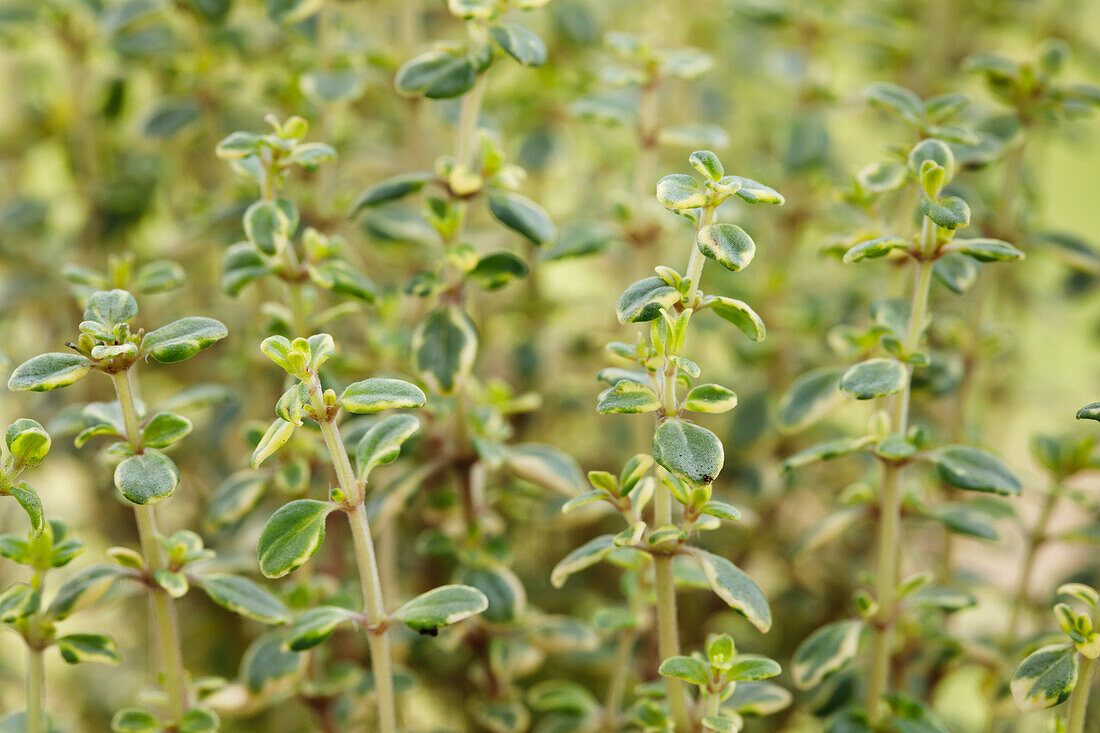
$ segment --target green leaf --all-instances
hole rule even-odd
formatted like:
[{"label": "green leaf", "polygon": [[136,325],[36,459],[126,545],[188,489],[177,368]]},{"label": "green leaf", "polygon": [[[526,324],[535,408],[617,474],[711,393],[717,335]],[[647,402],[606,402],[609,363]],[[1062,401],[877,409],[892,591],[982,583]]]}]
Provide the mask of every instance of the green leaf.
[{"label": "green leaf", "polygon": [[337,508],[333,503],[303,499],[290,502],[275,512],[265,525],[258,542],[258,555],[262,572],[266,577],[275,578],[284,576],[301,566],[316,554],[324,540],[326,517]]},{"label": "green leaf", "polygon": [[41,463],[47,455],[52,444],[52,440],[49,434],[38,422],[28,418],[21,418],[12,422],[5,431],[5,442],[14,462],[16,469],[31,468]]},{"label": "green leaf", "polygon": [[844,254],[843,261],[847,263],[856,263],[863,260],[883,257],[895,250],[908,250],[908,244],[904,239],[894,236],[886,236],[862,241],[852,247]]},{"label": "green leaf", "polygon": [[720,519],[731,521],[738,521],[741,517],[741,512],[735,507],[725,502],[714,500],[710,500],[703,505],[699,510],[701,514],[718,517]]},{"label": "green leaf", "polygon": [[10,492],[26,513],[31,525],[33,535],[37,537],[43,530],[45,526],[45,515],[39,495],[25,482],[21,482],[10,487]]},{"label": "green leaf", "polygon": [[544,680],[531,686],[526,697],[528,705],[533,709],[540,712],[557,712],[569,715],[579,715],[583,717],[599,710],[599,703],[585,687],[577,683],[564,680]]},{"label": "green leaf", "polygon": [[730,708],[742,715],[760,717],[777,713],[791,704],[791,693],[784,688],[770,682],[741,682],[733,689],[733,694],[726,698],[725,707]]},{"label": "green leaf", "polygon": [[252,133],[241,131],[235,131],[222,140],[216,145],[215,152],[218,158],[229,160],[239,160],[254,155],[259,151],[261,143],[261,136]]},{"label": "green leaf", "polygon": [[483,289],[490,291],[496,290],[506,285],[516,279],[526,277],[529,272],[529,267],[520,257],[508,252],[496,252],[482,257],[474,268],[467,273],[467,277]]},{"label": "green leaf", "polygon": [[826,416],[836,407],[844,402],[844,395],[839,388],[844,369],[836,367],[823,367],[807,373],[796,379],[780,400],[778,407],[778,422],[781,432],[792,433],[802,430]]},{"label": "green leaf", "polygon": [[689,164],[699,172],[708,178],[713,181],[718,181],[724,174],[724,168],[720,160],[716,154],[708,150],[700,150],[692,153],[689,157]]},{"label": "green leaf", "polygon": [[816,630],[799,645],[794,654],[791,665],[791,674],[796,686],[801,689],[815,688],[829,676],[845,668],[857,655],[859,642],[864,626],[860,621],[843,621],[826,625]]},{"label": "green leaf", "polygon": [[727,671],[725,676],[727,680],[739,681],[755,681],[778,676],[782,671],[780,665],[773,660],[765,656],[750,654],[742,654],[734,657],[732,664]]},{"label": "green leaf", "polygon": [[338,404],[347,411],[359,414],[372,414],[390,409],[416,408],[426,405],[426,397],[423,391],[415,385],[404,380],[384,378],[372,378],[349,384],[338,400]]},{"label": "green leaf", "polygon": [[88,567],[78,571],[67,580],[57,591],[47,611],[47,617],[60,622],[73,613],[91,605],[103,598],[119,579],[132,576],[132,571],[117,565],[100,564]]},{"label": "green leaf", "polygon": [[413,58],[400,67],[395,77],[395,87],[398,92],[405,95],[415,95],[420,94],[431,99],[439,99],[457,97],[472,89],[476,81],[477,71],[473,60],[469,55],[457,52],[433,50]]},{"label": "green leaf", "polygon": [[111,728],[114,733],[155,733],[162,730],[158,720],[151,714],[143,710],[132,708],[119,710],[113,717],[111,723]]},{"label": "green leaf", "polygon": [[739,176],[728,175],[719,180],[719,186],[727,189],[735,187],[735,194],[749,204],[762,203],[777,205],[782,205],[785,201],[784,197],[775,190],[752,179]]},{"label": "green leaf", "polygon": [[616,303],[616,314],[620,323],[652,321],[660,316],[660,311],[669,309],[681,300],[681,293],[659,277],[653,276],[635,282],[624,291]]},{"label": "green leaf", "polygon": [[222,274],[219,287],[230,296],[237,296],[244,287],[250,283],[275,271],[275,267],[269,263],[251,242],[239,242],[228,248],[222,260]]},{"label": "green leaf", "polygon": [[948,288],[957,294],[962,294],[968,291],[977,280],[980,266],[971,258],[959,253],[946,252],[933,264],[933,272],[937,279]]},{"label": "green leaf", "polygon": [[657,200],[666,208],[676,211],[699,208],[707,204],[708,196],[706,191],[693,176],[681,174],[673,174],[665,176],[658,181],[656,191]]},{"label": "green leaf", "polygon": [[615,535],[605,534],[594,538],[571,552],[554,567],[550,577],[552,585],[556,588],[561,588],[570,575],[587,568],[599,562],[617,548],[614,542]]},{"label": "green leaf", "polygon": [[585,482],[579,466],[574,458],[554,446],[534,443],[514,445],[509,448],[504,458],[507,467],[521,479],[568,496],[572,496],[581,491]]},{"label": "green leaf", "polygon": [[969,226],[971,217],[971,211],[966,201],[961,198],[952,196],[938,202],[927,199],[921,200],[921,209],[924,215],[941,227],[954,230]]},{"label": "green leaf", "polygon": [[725,558],[694,547],[691,553],[700,564],[713,591],[732,608],[746,617],[752,625],[762,632],[766,632],[770,629],[772,621],[771,612],[766,599],[757,584],[746,574]]},{"label": "green leaf", "polygon": [[305,408],[310,399],[308,387],[305,382],[296,382],[281,396],[276,405],[276,413],[279,418],[298,427],[302,425],[305,414]]},{"label": "green leaf", "polygon": [[863,89],[863,95],[873,107],[900,115],[907,121],[916,125],[923,124],[925,116],[925,106],[920,97],[910,90],[895,84],[887,82],[876,82]]},{"label": "green leaf", "polygon": [[0,623],[13,624],[37,612],[41,603],[40,594],[29,585],[25,583],[16,583],[0,591]]},{"label": "green leaf", "polygon": [[674,475],[696,486],[711,484],[718,476],[722,469],[724,461],[724,451],[721,441],[710,430],[672,417],[662,422],[655,432],[652,442],[652,453],[657,463]]},{"label": "green leaf", "polygon": [[1087,419],[1100,421],[1100,402],[1095,403],[1091,403],[1079,409],[1076,414],[1076,419]]},{"label": "green leaf", "polygon": [[1021,484],[1002,461],[994,455],[980,449],[961,445],[951,445],[938,449],[930,454],[930,459],[937,467],[940,477],[947,483],[959,489],[994,493],[1006,495],[1019,495],[1021,491]]},{"label": "green leaf", "polygon": [[139,267],[134,278],[134,286],[137,291],[146,294],[168,292],[182,287],[186,279],[185,271],[182,266],[172,260],[156,260]]},{"label": "green leaf", "polygon": [[193,426],[190,420],[178,414],[167,412],[162,412],[153,416],[142,430],[142,444],[147,447],[154,448],[163,448],[173,444],[191,432]]},{"label": "green leaf", "polygon": [[97,291],[91,295],[83,313],[83,320],[95,322],[108,331],[112,330],[115,326],[131,319],[138,314],[138,305],[133,295],[126,291],[118,289],[107,291]]},{"label": "green leaf", "polygon": [[501,223],[520,234],[536,245],[544,245],[552,242],[557,237],[557,229],[546,212],[536,203],[518,194],[511,192],[490,192],[488,197],[490,210],[493,216]]},{"label": "green leaf", "polygon": [[411,629],[423,634],[428,633],[434,634],[436,629],[447,626],[484,611],[488,608],[488,599],[480,590],[466,585],[445,585],[424,593],[409,601],[393,612],[392,617],[399,620]]},{"label": "green leaf", "polygon": [[873,194],[882,194],[897,190],[905,184],[908,174],[905,166],[895,162],[878,162],[867,165],[855,174],[856,181],[866,191]]},{"label": "green leaf", "polygon": [[190,590],[190,584],[186,576],[182,573],[163,568],[155,571],[153,575],[155,582],[159,586],[173,598],[176,599],[183,597]]},{"label": "green leaf", "polygon": [[157,361],[163,363],[175,363],[189,358],[227,336],[228,332],[224,324],[214,319],[202,317],[187,317],[145,334],[142,342],[141,349]]},{"label": "green leaf", "polygon": [[272,455],[292,437],[296,426],[292,423],[277,417],[262,437],[251,457],[250,464],[252,468],[257,469],[267,458]]},{"label": "green leaf", "polygon": [[900,362],[891,358],[873,358],[857,364],[846,371],[839,382],[840,390],[858,400],[867,400],[899,392],[905,388],[909,376],[907,368]]},{"label": "green leaf", "polygon": [[547,57],[546,45],[540,36],[524,27],[510,23],[506,23],[489,27],[489,35],[506,53],[522,64],[528,66],[540,66],[546,63]]},{"label": "green leaf", "polygon": [[908,165],[912,174],[919,177],[923,163],[929,160],[944,168],[946,172],[946,183],[954,177],[955,167],[955,158],[949,146],[941,140],[929,138],[923,140],[913,147],[908,157]]},{"label": "green leaf", "polygon": [[293,204],[284,198],[277,201],[259,200],[250,205],[243,217],[243,223],[246,236],[260,251],[269,256],[276,254],[280,242],[289,239],[297,228],[298,220],[297,212]]},{"label": "green leaf", "polygon": [[300,652],[317,646],[334,633],[339,625],[361,622],[362,614],[345,608],[334,606],[320,606],[306,611],[297,618],[289,629],[284,643],[286,648]]},{"label": "green leaf", "polygon": [[131,456],[120,463],[115,469],[114,480],[116,486],[126,499],[135,504],[142,505],[155,503],[172,495],[179,482],[179,472],[174,462],[162,453],[154,449],[148,449],[143,453]]},{"label": "green leaf", "polygon": [[393,462],[399,457],[401,447],[419,428],[419,421],[415,416],[404,414],[388,416],[371,427],[358,442],[356,449],[356,463],[361,481],[366,481],[375,467]]},{"label": "green leaf", "polygon": [[503,564],[490,562],[473,567],[464,567],[456,575],[455,580],[461,584],[471,586],[482,592],[488,600],[488,607],[481,613],[486,622],[500,624],[513,623],[523,617],[527,605],[526,591],[521,580],[510,568]]},{"label": "green leaf", "polygon": [[477,354],[478,338],[475,327],[465,312],[455,305],[447,305],[428,314],[417,326],[412,337],[412,350],[415,367],[419,375],[433,391],[443,395],[449,395],[463,382],[470,372]]},{"label": "green leaf", "polygon": [[1077,683],[1079,670],[1078,654],[1072,644],[1057,644],[1042,647],[1025,658],[1015,670],[1010,683],[1011,693],[1018,708],[1024,712],[1032,712],[1049,708],[1059,704],[1068,699]]},{"label": "green leaf", "polygon": [[196,577],[195,582],[215,603],[235,613],[264,623],[275,624],[282,624],[291,621],[290,612],[281,601],[269,592],[248,578],[242,576],[224,573],[216,573]]},{"label": "green leaf", "polygon": [[820,461],[845,456],[860,450],[875,440],[874,436],[862,436],[855,438],[844,438],[827,441],[810,446],[787,458],[782,465],[782,470],[789,471]]},{"label": "green leaf", "polygon": [[434,180],[434,173],[426,171],[420,171],[397,175],[379,182],[362,192],[353,204],[350,216],[355,217],[365,209],[374,207],[404,198],[420,191],[427,182]]},{"label": "green leaf", "polygon": [[738,401],[737,396],[734,392],[720,385],[714,384],[696,385],[689,391],[682,405],[685,409],[695,412],[715,414],[727,412],[735,407]]},{"label": "green leaf", "polygon": [[750,264],[755,254],[756,248],[752,239],[743,229],[733,224],[719,223],[705,226],[699,229],[696,240],[697,247],[703,255],[718,262],[728,270],[739,271]]},{"label": "green leaf", "polygon": [[120,660],[115,642],[110,636],[95,634],[69,634],[55,639],[58,650],[65,662],[72,664],[91,662],[118,664]]},{"label": "green leaf", "polygon": [[947,252],[956,252],[967,255],[980,262],[995,262],[1018,261],[1024,258],[1025,254],[1009,243],[996,239],[976,238],[972,239],[956,239],[940,251]]},{"label": "green leaf", "polygon": [[246,650],[241,661],[239,677],[249,692],[260,695],[277,689],[298,675],[307,657],[285,648],[282,632],[267,633],[254,640]]},{"label": "green leaf", "polygon": [[701,661],[692,657],[684,656],[675,656],[663,660],[658,670],[660,675],[679,679],[700,686],[707,686],[710,682],[710,675],[707,666]]},{"label": "green leaf", "polygon": [[655,411],[661,407],[661,403],[653,389],[647,385],[624,380],[617,383],[610,388],[601,392],[598,399],[597,410],[598,414],[610,414],[614,413],[631,414],[637,414]]},{"label": "green leaf", "polygon": [[192,708],[184,713],[180,722],[179,729],[179,733],[216,733],[219,729],[220,721],[216,713],[209,710],[198,708]]},{"label": "green leaf", "polygon": [[8,381],[8,390],[42,392],[69,386],[79,380],[91,370],[92,362],[82,355],[65,353],[46,353],[32,358],[18,366],[12,373]]},{"label": "green leaf", "polygon": [[368,303],[374,303],[378,296],[378,287],[369,277],[344,260],[338,259],[328,259],[315,266],[314,271],[320,278],[322,286],[334,293],[356,298]]},{"label": "green leaf", "polygon": [[704,730],[716,733],[738,733],[742,730],[743,723],[738,716],[714,715],[708,715],[701,720]]}]

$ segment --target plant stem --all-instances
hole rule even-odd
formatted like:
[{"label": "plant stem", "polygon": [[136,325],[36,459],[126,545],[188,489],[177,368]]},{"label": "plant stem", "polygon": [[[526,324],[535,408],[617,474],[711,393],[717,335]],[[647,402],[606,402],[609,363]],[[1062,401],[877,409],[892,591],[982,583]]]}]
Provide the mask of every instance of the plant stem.
[{"label": "plant stem", "polygon": [[[658,651],[662,660],[679,655],[680,651],[673,564],[673,555],[659,554],[654,556],[656,580],[658,634]],[[675,724],[677,733],[688,733],[691,729],[691,722],[688,710],[684,686],[680,680],[672,677],[665,677],[665,681],[669,704]],[[656,489],[654,522],[655,528],[672,524],[672,498],[670,490],[664,483],[659,481]]]},{"label": "plant stem", "polygon": [[471,171],[473,167],[474,149],[474,136],[480,116],[486,85],[487,74],[482,72],[478,76],[472,89],[462,98],[456,135],[455,164]]},{"label": "plant stem", "polygon": [[[873,727],[881,723],[880,699],[889,688],[892,635],[896,621],[894,604],[898,581],[901,532],[901,507],[900,466],[888,463],[884,470],[880,512],[876,582],[876,599],[879,605],[879,616],[874,635],[866,701],[866,707]],[[922,259],[916,272],[904,350],[905,355],[913,353],[918,346],[926,317],[932,273],[932,261]],[[908,427],[909,400],[912,366],[907,364],[904,388],[895,397],[892,422],[894,432],[904,434]],[[926,243],[934,234],[934,227],[930,235],[928,226],[922,226],[922,237]]]},{"label": "plant stem", "polygon": [[618,730],[618,720],[621,712],[626,683],[630,669],[634,647],[637,637],[636,629],[630,628],[622,631],[618,640],[609,678],[604,710],[606,728],[610,733]]},{"label": "plant stem", "polygon": [[26,733],[44,733],[43,720],[43,706],[45,679],[43,650],[36,646],[28,646],[27,653],[26,688]]},{"label": "plant stem", "polygon": [[[161,658],[170,715],[174,721],[180,721],[190,705],[176,614],[172,600],[162,588],[157,586],[150,589],[161,652]],[[140,543],[150,576],[166,567],[159,542],[153,505],[134,505],[134,509]],[[132,387],[132,369],[111,375],[123,417],[126,434],[125,438],[137,454],[142,452],[141,436]]]},{"label": "plant stem", "polygon": [[1056,484],[1046,496],[1035,525],[1027,535],[1024,559],[1017,585],[1008,627],[1007,643],[1011,646],[1017,641],[1023,613],[1027,606],[1031,579],[1038,553],[1045,541],[1048,524],[1060,494],[1060,486]]},{"label": "plant stem", "polygon": [[1089,695],[1094,675],[1096,671],[1098,660],[1089,658],[1081,655],[1078,679],[1070,698],[1067,733],[1084,733]]},{"label": "plant stem", "polygon": [[[332,461],[339,486],[344,493],[350,509],[346,512],[351,530],[363,597],[365,615],[369,627],[367,637],[375,686],[380,733],[396,733],[396,710],[389,643],[384,626],[386,612],[376,556],[365,506],[365,490],[357,480],[337,425],[332,417],[318,421],[322,435]],[[327,415],[319,379],[314,374],[308,383],[311,403],[318,415]]]}]

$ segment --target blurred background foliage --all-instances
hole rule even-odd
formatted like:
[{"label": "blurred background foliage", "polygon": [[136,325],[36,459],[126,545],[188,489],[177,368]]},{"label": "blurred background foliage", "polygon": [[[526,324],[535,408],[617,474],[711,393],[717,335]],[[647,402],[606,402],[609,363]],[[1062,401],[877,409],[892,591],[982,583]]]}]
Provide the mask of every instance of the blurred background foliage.
[{"label": "blurred background foliage", "polygon": [[[510,416],[515,443],[550,443],[586,469],[614,470],[648,443],[636,420],[594,414],[605,342],[623,337],[612,310],[622,288],[660,262],[680,262],[687,224],[661,211],[651,195],[657,176],[680,170],[692,149],[713,148],[732,171],[764,181],[787,196],[785,208],[763,213],[731,205],[730,218],[749,227],[758,245],[756,266],[744,277],[713,276],[710,287],[752,303],[768,325],[768,339],[757,345],[701,319],[691,347],[709,375],[739,392],[736,411],[700,420],[725,440],[728,464],[714,491],[746,512],[740,525],[709,540],[712,549],[743,566],[764,587],[777,622],[762,636],[707,592],[681,597],[683,645],[698,649],[709,631],[730,631],[742,648],[786,661],[811,630],[846,613],[872,548],[868,533],[852,533],[806,557],[793,550],[845,485],[865,478],[869,466],[855,461],[783,476],[778,464],[797,449],[866,420],[869,408],[853,405],[803,432],[779,431],[776,405],[795,378],[813,367],[839,363],[837,323],[867,323],[867,304],[892,293],[888,263],[846,268],[835,253],[883,217],[904,220],[904,202],[868,208],[853,200],[853,175],[894,144],[911,145],[929,132],[869,103],[863,89],[879,80],[906,86],[921,97],[962,91],[970,102],[954,119],[978,138],[956,147],[977,228],[1023,248],[1027,266],[997,271],[989,298],[937,288],[937,338],[953,355],[914,398],[917,418],[941,436],[994,447],[1025,484],[1024,495],[996,520],[997,540],[958,539],[953,573],[981,602],[943,622],[964,640],[986,637],[1006,624],[1028,524],[1050,479],[1030,448],[1036,433],[1089,435],[1071,419],[1076,408],[1100,395],[1100,303],[1099,117],[1073,107],[1025,112],[1026,146],[1005,142],[1003,116],[1014,113],[965,62],[983,52],[1029,60],[1055,38],[1069,51],[1058,79],[1070,83],[1100,80],[1100,4],[1083,0],[706,0],[555,0],[523,21],[547,40],[548,62],[537,68],[494,64],[480,124],[529,175],[520,190],[546,208],[561,231],[556,242],[539,250],[474,210],[469,237],[482,250],[514,250],[532,266],[528,278],[470,301],[482,341],[475,373],[542,396],[540,409]],[[397,172],[426,169],[452,147],[457,101],[402,98],[392,84],[399,65],[434,42],[462,37],[462,26],[436,0],[10,0],[0,10],[0,345],[9,366],[69,340],[89,285],[137,288],[144,323],[161,324],[184,312],[219,317],[231,334],[220,346],[176,369],[144,369],[147,399],[191,387],[196,430],[178,454],[182,486],[160,518],[164,530],[198,529],[228,567],[253,573],[257,534],[280,500],[274,495],[227,527],[210,522],[210,502],[219,486],[249,463],[249,427],[268,421],[283,384],[256,347],[279,324],[260,304],[281,295],[253,288],[232,299],[219,286],[222,252],[240,237],[240,217],[256,189],[213,155],[216,143],[234,130],[261,131],[265,114],[309,120],[309,139],[331,143],[339,159],[315,172],[294,172],[287,183],[305,224],[347,240],[345,255],[379,287],[380,298],[324,325],[341,346],[340,379],[376,374],[409,375],[409,335],[425,306],[402,291],[406,281],[441,255],[433,234],[414,206],[347,216],[361,190]],[[582,643],[546,643],[516,683],[521,690],[551,677],[574,679],[600,698],[609,660],[607,641],[586,624],[596,608],[617,601],[619,570],[602,565],[555,591],[548,582],[552,564],[590,536],[600,516],[561,516],[562,496],[514,478],[496,486],[497,547],[526,587],[527,608],[584,621]],[[113,497],[107,457],[70,447],[74,402],[107,399],[100,383],[88,379],[63,394],[2,397],[3,418],[35,417],[52,430],[56,453],[35,478],[48,513],[65,518],[89,547],[77,564],[100,561],[107,546],[136,543],[130,513]],[[240,675],[243,654],[265,629],[189,595],[181,612],[188,668],[229,681],[215,701],[228,731],[300,731],[319,727],[309,695],[258,696]],[[100,731],[142,684],[148,647],[143,604],[119,599],[95,609],[93,619],[117,637],[124,664],[107,672],[50,661],[49,709],[65,730]],[[483,689],[473,651],[459,634],[441,650],[406,637],[403,654],[421,682],[400,704],[409,730],[481,730],[467,700]],[[964,652],[928,669],[915,648],[904,686],[933,705],[951,731],[986,731],[1003,698],[1003,680]],[[412,595],[440,573],[431,539],[456,491],[444,476],[424,485],[393,524],[409,551],[391,560],[398,596]],[[638,87],[605,39],[612,31],[635,34],[655,48],[693,47],[710,57],[702,72]],[[1039,555],[1033,594],[1040,610],[1064,578],[1100,582],[1096,531],[1078,531],[1075,541]],[[747,724],[750,730],[819,731],[820,717],[853,693],[840,683],[796,699],[782,714]],[[22,658],[16,640],[0,637],[0,713],[22,708]],[[1096,523],[1097,478],[1086,469],[1071,478],[1083,500],[1052,517],[1055,530]],[[907,539],[905,566],[935,569],[942,525],[918,521]],[[365,725],[344,678],[318,682],[316,691],[345,720]],[[141,285],[143,266],[166,259],[179,263],[186,282]],[[331,653],[350,676],[363,660],[354,639]],[[999,722],[1002,730],[1043,730],[1045,715]],[[0,529],[22,532],[24,518],[5,504]],[[340,577],[339,542],[317,572]],[[314,470],[309,491],[324,492],[325,472]],[[655,651],[642,645],[638,670],[649,669]],[[1035,614],[1035,631],[1054,626],[1045,611]],[[18,569],[7,562],[0,578],[14,580]]]}]

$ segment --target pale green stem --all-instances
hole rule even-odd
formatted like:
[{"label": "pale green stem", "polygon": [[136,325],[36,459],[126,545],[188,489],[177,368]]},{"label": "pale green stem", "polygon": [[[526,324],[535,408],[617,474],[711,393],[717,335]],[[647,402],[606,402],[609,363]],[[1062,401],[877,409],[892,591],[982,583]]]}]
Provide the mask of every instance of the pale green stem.
[{"label": "pale green stem", "polygon": [[[673,563],[673,556],[665,554],[654,555],[656,582],[658,634],[658,650],[661,660],[680,655],[680,651]],[[668,700],[677,733],[688,733],[691,729],[691,721],[688,709],[685,689],[681,680],[671,677],[665,677]],[[656,528],[672,524],[672,498],[670,490],[664,483],[659,481],[656,489],[654,522]]]},{"label": "pale green stem", "polygon": [[605,703],[605,716],[606,730],[612,733],[618,729],[618,720],[622,710],[622,706],[627,678],[630,670],[634,646],[638,635],[634,628],[623,630],[619,637],[612,663]]},{"label": "pale green stem", "polygon": [[[357,480],[336,423],[331,417],[318,420],[321,432],[332,461],[339,485],[350,508],[347,512],[359,574],[368,629],[367,639],[370,650],[379,720],[379,732],[384,733],[396,733],[396,710],[389,643],[384,626],[386,614],[378,566],[364,503],[365,488]],[[312,375],[308,384],[311,403],[315,412],[323,418],[327,413],[319,380],[316,375]]]},{"label": "pale green stem", "polygon": [[28,646],[27,653],[26,690],[26,733],[44,733],[43,717],[45,679],[43,650],[35,646]]},{"label": "pale green stem", "polygon": [[455,164],[468,170],[472,170],[474,159],[474,138],[480,116],[486,87],[487,73],[479,74],[472,89],[462,98],[456,135]]},{"label": "pale green stem", "polygon": [[[876,600],[879,605],[879,616],[873,640],[866,701],[867,711],[874,727],[881,723],[881,697],[889,689],[892,636],[896,621],[895,598],[898,581],[901,532],[901,507],[900,466],[888,463],[884,470],[880,512],[876,582]],[[932,272],[932,261],[922,260],[917,271],[903,353],[912,354],[918,346],[927,311]],[[904,389],[895,398],[893,414],[893,431],[904,434],[908,428],[909,396],[912,367],[907,365]],[[925,243],[935,234],[924,227],[922,232]]]},{"label": "pale green stem", "polygon": [[1060,486],[1055,484],[1045,498],[1035,525],[1026,537],[1025,552],[1009,621],[1007,643],[1012,646],[1017,641],[1023,614],[1027,606],[1032,574],[1039,551],[1046,539],[1047,528],[1060,492]]},{"label": "pale green stem", "polygon": [[1098,663],[1098,659],[1092,659],[1081,655],[1077,682],[1069,700],[1069,709],[1067,729],[1067,733],[1084,733],[1087,713],[1087,708],[1090,691]]},{"label": "pale green stem", "polygon": [[720,694],[713,692],[707,692],[707,703],[706,716],[718,716],[720,713]]},{"label": "pale green stem", "polygon": [[[178,626],[174,605],[167,592],[158,586],[150,589],[156,626],[161,649],[161,658],[170,715],[174,721],[180,721],[190,705]],[[158,538],[155,514],[152,505],[133,505],[141,547],[150,576],[167,567]],[[111,375],[122,412],[126,433],[125,438],[136,452],[141,452],[141,433],[135,405],[131,381],[131,370]]]}]

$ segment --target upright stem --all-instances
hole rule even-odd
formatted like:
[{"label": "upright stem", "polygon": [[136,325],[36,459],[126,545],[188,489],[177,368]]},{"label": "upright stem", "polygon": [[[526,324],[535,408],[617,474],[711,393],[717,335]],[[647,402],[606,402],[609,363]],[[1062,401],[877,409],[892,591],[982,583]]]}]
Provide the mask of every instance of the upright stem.
[{"label": "upright stem", "polygon": [[1060,486],[1056,484],[1045,497],[1035,525],[1026,537],[1025,555],[1018,580],[1010,617],[1007,640],[1009,645],[1015,644],[1019,634],[1023,613],[1027,607],[1032,575],[1039,551],[1046,539],[1047,527],[1060,493]]},{"label": "upright stem", "polygon": [[[163,589],[158,586],[151,589],[154,614],[161,650],[161,658],[170,715],[174,721],[180,721],[190,705],[177,620],[172,600]],[[151,575],[166,567],[162,551],[157,539],[158,535],[153,505],[133,505],[142,552]],[[142,451],[141,436],[131,382],[132,369],[111,375],[122,412],[126,433],[125,438],[137,453]]]},{"label": "upright stem", "polygon": [[[356,478],[347,452],[334,419],[330,417],[319,421],[321,432],[332,461],[340,488],[344,493],[350,508],[347,512],[359,574],[368,629],[368,638],[379,720],[379,732],[384,733],[396,733],[396,709],[391,666],[390,648],[384,625],[386,614],[377,562],[364,502],[365,490]],[[314,374],[308,383],[311,403],[318,415],[327,415],[319,380]]]},{"label": "upright stem", "polygon": [[[879,616],[875,625],[866,701],[867,711],[873,726],[881,723],[880,699],[890,686],[890,666],[892,635],[896,621],[895,596],[898,582],[901,530],[901,508],[900,465],[887,464],[884,471],[881,499],[876,577],[876,599],[879,605]],[[916,274],[904,347],[904,354],[912,354],[918,346],[926,317],[932,273],[932,261],[921,260]],[[907,366],[904,388],[895,398],[892,420],[894,432],[905,434],[908,427],[909,401],[912,366]],[[926,225],[921,229],[925,245],[936,233]]]},{"label": "upright stem", "polygon": [[36,646],[28,646],[27,653],[26,690],[26,733],[44,733],[43,718],[43,708],[45,679],[43,650]]},{"label": "upright stem", "polygon": [[472,171],[474,153],[474,136],[481,111],[486,85],[487,74],[481,72],[478,76],[472,89],[462,98],[456,135],[455,164]]},{"label": "upright stem", "polygon": [[618,730],[618,720],[621,712],[627,678],[630,670],[633,651],[637,638],[637,633],[635,629],[631,628],[622,631],[617,642],[607,689],[604,711],[605,724],[606,730],[612,733]]},{"label": "upright stem", "polygon": [[1069,702],[1069,713],[1067,729],[1067,733],[1084,733],[1087,713],[1088,700],[1094,676],[1097,668],[1098,660],[1089,658],[1081,655],[1078,678]]},{"label": "upright stem", "polygon": [[[680,651],[674,578],[673,555],[659,554],[654,556],[656,580],[658,635],[658,651],[662,660],[679,655]],[[677,733],[688,733],[691,729],[691,721],[687,704],[685,689],[681,680],[671,677],[665,677],[667,695]],[[662,482],[658,482],[655,498],[655,528],[672,524],[672,497],[669,488]]]}]

